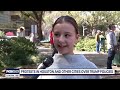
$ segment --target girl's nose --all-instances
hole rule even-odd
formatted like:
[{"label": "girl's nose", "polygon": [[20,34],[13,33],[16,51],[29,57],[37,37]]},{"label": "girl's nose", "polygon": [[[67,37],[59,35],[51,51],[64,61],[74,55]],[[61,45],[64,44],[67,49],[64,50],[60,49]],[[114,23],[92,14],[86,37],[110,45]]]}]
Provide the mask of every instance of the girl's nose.
[{"label": "girl's nose", "polygon": [[60,41],[58,42],[64,42],[65,39],[63,35],[61,35],[58,40]]}]

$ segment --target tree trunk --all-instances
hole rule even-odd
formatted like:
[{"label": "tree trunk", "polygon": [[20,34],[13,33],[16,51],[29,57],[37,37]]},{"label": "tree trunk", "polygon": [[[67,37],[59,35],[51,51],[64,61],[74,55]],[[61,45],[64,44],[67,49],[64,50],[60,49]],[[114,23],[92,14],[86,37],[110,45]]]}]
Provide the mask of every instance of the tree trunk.
[{"label": "tree trunk", "polygon": [[44,11],[32,11],[32,13],[27,13],[23,11],[21,11],[22,14],[33,20],[37,23],[37,27],[38,27],[37,31],[39,39],[42,40],[43,38],[42,29],[42,25],[43,17],[42,16],[44,15]]},{"label": "tree trunk", "polygon": [[41,22],[39,22],[38,25],[38,37],[41,39],[39,40],[43,40],[42,28],[41,27]]},{"label": "tree trunk", "polygon": [[39,36],[40,40],[43,40],[42,27],[42,23],[43,19],[42,21],[43,18],[42,17],[44,12],[42,11],[39,12],[39,16],[38,13],[35,11],[33,11],[34,14],[36,18],[38,26],[38,31],[37,29],[38,34],[38,38]]}]

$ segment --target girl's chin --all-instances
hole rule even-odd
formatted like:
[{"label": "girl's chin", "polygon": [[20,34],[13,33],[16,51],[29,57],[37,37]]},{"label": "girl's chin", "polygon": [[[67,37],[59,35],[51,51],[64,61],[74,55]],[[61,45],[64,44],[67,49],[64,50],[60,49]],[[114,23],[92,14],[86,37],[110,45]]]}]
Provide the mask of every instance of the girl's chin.
[{"label": "girl's chin", "polygon": [[60,54],[67,54],[68,52],[63,51],[59,51]]},{"label": "girl's chin", "polygon": [[62,54],[66,55],[64,54],[68,55],[66,54],[75,54],[71,52],[72,53],[68,52],[64,51],[66,52],[59,51],[61,52],[58,53]]}]

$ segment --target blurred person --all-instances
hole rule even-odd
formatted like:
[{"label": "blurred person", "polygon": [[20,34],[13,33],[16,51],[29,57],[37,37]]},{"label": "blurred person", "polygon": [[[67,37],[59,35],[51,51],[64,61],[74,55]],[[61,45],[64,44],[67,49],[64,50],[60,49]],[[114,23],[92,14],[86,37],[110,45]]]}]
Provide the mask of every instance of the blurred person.
[{"label": "blurred person", "polygon": [[100,40],[100,51],[104,50],[103,51],[105,54],[105,39],[106,39],[104,35],[104,33],[105,32],[101,31]]},{"label": "blurred person", "polygon": [[107,69],[112,69],[112,60],[114,59],[116,51],[117,46],[117,42],[116,37],[114,32],[116,28],[115,25],[116,24],[110,24],[109,27],[109,31],[106,38],[107,38],[107,46],[108,52],[107,65]]},{"label": "blurred person", "polygon": [[17,36],[20,37],[25,37],[25,27],[21,26],[21,27],[17,29]]},{"label": "blurred person", "polygon": [[96,31],[95,27],[93,27],[92,34],[93,37],[95,37],[97,30]]},{"label": "blurred person", "polygon": [[118,67],[120,67],[120,35],[117,42],[117,51],[114,58],[112,62],[112,64]]},{"label": "blurred person", "polygon": [[101,31],[99,30],[98,29],[95,37],[96,45],[96,52],[99,53],[100,53],[100,39]]}]

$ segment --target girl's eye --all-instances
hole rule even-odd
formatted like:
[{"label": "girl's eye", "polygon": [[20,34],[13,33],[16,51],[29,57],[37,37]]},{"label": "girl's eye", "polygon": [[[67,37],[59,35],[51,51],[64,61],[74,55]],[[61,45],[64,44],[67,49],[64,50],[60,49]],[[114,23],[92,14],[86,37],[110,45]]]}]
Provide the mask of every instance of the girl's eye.
[{"label": "girl's eye", "polygon": [[70,36],[69,34],[65,34],[66,39],[67,37],[71,37]]},{"label": "girl's eye", "polygon": [[60,35],[61,34],[55,33],[54,36],[59,37]]}]

